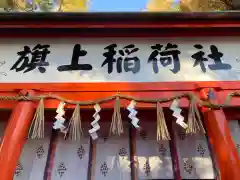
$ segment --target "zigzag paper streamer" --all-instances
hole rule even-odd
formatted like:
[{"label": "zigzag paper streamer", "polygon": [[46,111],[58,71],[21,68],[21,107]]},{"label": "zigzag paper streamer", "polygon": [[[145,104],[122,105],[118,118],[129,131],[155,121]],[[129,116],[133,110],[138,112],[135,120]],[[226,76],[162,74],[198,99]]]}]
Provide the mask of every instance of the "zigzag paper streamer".
[{"label": "zigzag paper streamer", "polygon": [[100,117],[99,112],[101,111],[101,107],[97,104],[94,106],[95,112],[93,116],[94,120],[91,122],[91,124],[93,128],[89,130],[89,133],[93,140],[96,140],[98,137],[97,132],[100,128],[100,124],[99,126],[98,122],[100,119]]},{"label": "zigzag paper streamer", "polygon": [[138,126],[139,119],[135,116],[137,115],[137,111],[135,109],[136,103],[133,99],[130,104],[129,104],[127,108],[130,113],[128,117],[132,120],[131,122],[134,127],[136,128],[140,128],[139,124]]},{"label": "zigzag paper streamer", "polygon": [[183,127],[185,129],[188,127],[186,123],[184,123],[184,118],[181,114],[182,109],[179,108],[179,99],[175,99],[172,104],[170,108],[173,112],[173,116],[177,118],[176,123]]},{"label": "zigzag paper streamer", "polygon": [[56,111],[57,113],[56,117],[55,115],[56,122],[55,120],[53,128],[56,129],[60,129],[61,132],[65,133],[66,127],[64,126],[65,118],[61,117],[65,114],[64,108],[65,104],[64,102],[60,102]]}]

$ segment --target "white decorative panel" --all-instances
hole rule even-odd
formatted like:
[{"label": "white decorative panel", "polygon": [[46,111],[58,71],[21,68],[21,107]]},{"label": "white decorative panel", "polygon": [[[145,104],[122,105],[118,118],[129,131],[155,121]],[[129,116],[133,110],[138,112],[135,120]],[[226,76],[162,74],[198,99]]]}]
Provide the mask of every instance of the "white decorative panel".
[{"label": "white decorative panel", "polygon": [[26,142],[22,151],[20,159],[15,171],[15,173],[14,180],[43,180],[44,173],[46,165],[49,147],[50,142],[50,138],[52,130],[51,124],[46,124],[45,131],[45,138],[40,140],[29,140],[31,139],[26,140]]},{"label": "white decorative panel", "polygon": [[212,160],[210,152],[208,146],[207,140],[205,136],[199,134],[190,136],[185,134],[179,126],[174,123],[174,133],[176,141],[176,144],[178,155],[180,167],[180,170],[182,178],[187,179],[214,179],[215,177],[214,169]]},{"label": "white decorative panel", "polygon": [[[95,176],[95,180],[130,180],[130,174],[131,170],[130,165],[130,161],[129,140],[129,135],[128,130],[129,132],[127,125],[124,125],[124,134],[119,137],[117,136],[106,138],[105,137],[100,135],[99,139],[97,140],[96,151],[96,161]],[[106,123],[100,123],[100,126],[103,127],[100,131],[106,131],[102,134],[108,135],[109,128],[110,122]]]},{"label": "white decorative panel", "polygon": [[232,136],[239,154],[240,156],[240,126],[238,121],[236,120],[232,120],[228,121]]},{"label": "white decorative panel", "polygon": [[137,131],[136,142],[136,152],[138,163],[138,175],[140,179],[173,179],[174,177],[173,172],[171,155],[169,145],[169,141],[163,141],[157,142],[156,125],[156,121],[152,121],[142,120],[141,122],[141,126],[143,129],[143,133],[138,133]]},{"label": "white decorative panel", "polygon": [[54,160],[54,165],[51,176],[51,180],[79,180],[79,179],[83,180],[87,180],[88,167],[89,157],[89,135],[86,133],[88,129],[84,129],[84,137],[81,137],[81,141],[64,140],[63,135],[59,136],[56,149]]},{"label": "white decorative panel", "polygon": [[[79,83],[84,82],[88,83],[99,82],[150,82],[213,81],[236,81],[240,80],[239,46],[240,37],[196,37],[172,38],[168,37],[162,38],[155,38],[57,38],[27,38],[22,39],[0,38],[0,50],[1,54],[0,69],[0,82],[3,83],[46,83],[58,83],[62,82],[71,83]],[[30,64],[32,57],[36,62],[36,67],[31,68],[27,68],[22,60],[26,59]],[[196,57],[202,52],[202,58],[204,58],[204,62],[199,63]],[[170,50],[176,53],[176,57],[167,54]],[[86,64],[83,69],[82,66],[75,66],[73,63]],[[78,61],[71,60],[73,55]],[[44,57],[39,58],[35,56]]]}]

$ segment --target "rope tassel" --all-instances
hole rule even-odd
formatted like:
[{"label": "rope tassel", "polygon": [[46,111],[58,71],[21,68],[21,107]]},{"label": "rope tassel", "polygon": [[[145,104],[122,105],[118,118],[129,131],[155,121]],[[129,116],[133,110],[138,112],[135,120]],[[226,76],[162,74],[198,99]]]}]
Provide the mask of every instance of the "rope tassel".
[{"label": "rope tassel", "polygon": [[112,118],[111,127],[110,125],[110,130],[109,134],[111,135],[111,134],[120,136],[123,132],[123,127],[121,114],[120,107],[120,101],[119,97],[117,97],[115,103],[114,110]]},{"label": "rope tassel", "polygon": [[157,102],[157,141],[166,140],[171,140],[170,136],[166,123],[164,115],[163,109],[160,104],[161,103]]},{"label": "rope tassel", "polygon": [[188,127],[186,131],[186,133],[191,134],[197,134],[195,133],[200,132],[205,134],[205,130],[202,123],[200,114],[199,110],[197,106],[196,100],[192,99],[191,101],[190,99],[190,103],[188,117]]},{"label": "rope tassel", "polygon": [[40,101],[35,113],[34,117],[29,130],[28,138],[33,139],[40,139],[44,138],[44,99],[42,99],[44,98],[40,99]]},{"label": "rope tassel", "polygon": [[[69,131],[68,137],[69,139],[77,141],[80,141],[81,137],[83,133],[81,122],[80,110],[80,106],[81,105],[77,104],[70,120],[67,130],[68,133]],[[67,135],[67,133],[66,133],[64,138],[66,139]]]}]

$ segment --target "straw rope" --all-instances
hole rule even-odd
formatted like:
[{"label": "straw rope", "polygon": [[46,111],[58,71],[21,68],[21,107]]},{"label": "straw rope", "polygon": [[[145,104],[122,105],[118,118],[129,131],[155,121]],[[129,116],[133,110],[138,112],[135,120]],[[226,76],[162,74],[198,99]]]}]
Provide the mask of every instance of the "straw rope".
[{"label": "straw rope", "polygon": [[124,132],[123,129],[122,119],[120,109],[121,105],[120,107],[120,101],[119,97],[116,97],[115,106],[114,105],[114,110],[112,118],[111,127],[110,125],[110,130],[109,134],[112,135],[117,135],[119,136]]},{"label": "straw rope", "polygon": [[167,127],[165,118],[164,114],[163,109],[160,104],[161,103],[157,102],[157,141],[166,140],[171,140],[169,132]]},{"label": "straw rope", "polygon": [[[81,140],[81,135],[82,137],[83,133],[81,122],[80,110],[80,106],[81,105],[77,104],[71,118],[67,128],[67,134],[66,132],[64,139],[68,138],[72,140],[79,141]],[[68,132],[69,133],[68,136],[67,135]]]},{"label": "straw rope", "polygon": [[[14,96],[0,96],[0,100],[5,100],[28,101],[40,101],[35,113],[32,123],[30,127],[28,137],[32,139],[39,139],[44,138],[44,100],[49,99],[54,99],[70,104],[75,104],[76,106],[73,114],[67,129],[68,137],[73,140],[80,140],[82,133],[81,121],[80,112],[80,105],[85,106],[90,105],[99,104],[110,101],[116,99],[115,104],[110,130],[109,134],[120,135],[123,133],[123,128],[121,115],[120,108],[120,99],[133,100],[137,102],[152,103],[157,103],[157,140],[169,140],[170,136],[167,127],[162,108],[159,103],[168,102],[174,100],[174,99],[187,98],[190,100],[188,120],[188,128],[185,132],[189,134],[194,134],[198,132],[206,133],[202,123],[198,105],[214,109],[214,108],[231,107],[229,103],[232,97],[236,97],[240,96],[240,92],[233,92],[228,95],[224,104],[218,104],[207,101],[200,100],[197,96],[192,93],[185,93],[174,96],[167,98],[156,98],[152,99],[144,98],[138,98],[126,95],[122,95],[118,94],[108,97],[100,99],[87,101],[78,101],[68,100],[56,95],[49,94],[37,96],[33,96],[29,95],[25,96],[20,95]],[[65,134],[65,139],[67,136]]]},{"label": "straw rope", "polygon": [[42,99],[46,100],[47,99],[55,99],[70,104],[78,104],[82,106],[86,106],[91,105],[104,103],[110,101],[119,97],[119,99],[133,100],[137,102],[150,103],[155,103],[159,102],[160,103],[169,102],[175,99],[180,98],[187,98],[190,100],[194,98],[199,105],[199,106],[204,107],[215,109],[226,107],[230,107],[232,106],[228,104],[232,98],[232,97],[236,97],[240,96],[240,92],[231,92],[233,93],[229,93],[224,104],[218,104],[207,101],[200,100],[195,94],[191,93],[184,93],[180,94],[167,98],[137,98],[132,96],[124,95],[119,94],[104,98],[100,99],[85,101],[79,101],[69,100],[56,95],[50,94],[43,95],[37,96],[30,96],[32,95],[24,96],[20,95],[14,96],[0,96],[0,100],[5,100],[26,101],[38,101]]},{"label": "straw rope", "polygon": [[194,98],[192,99],[191,99],[189,107],[188,120],[188,124],[187,122],[188,127],[186,131],[187,134],[196,134],[197,132],[201,132],[205,134],[205,130],[202,123],[201,118],[201,116],[197,106],[196,100]]},{"label": "straw rope", "polygon": [[31,139],[40,139],[44,138],[44,101],[45,100],[41,99],[37,108],[32,122],[29,130],[28,138]]}]

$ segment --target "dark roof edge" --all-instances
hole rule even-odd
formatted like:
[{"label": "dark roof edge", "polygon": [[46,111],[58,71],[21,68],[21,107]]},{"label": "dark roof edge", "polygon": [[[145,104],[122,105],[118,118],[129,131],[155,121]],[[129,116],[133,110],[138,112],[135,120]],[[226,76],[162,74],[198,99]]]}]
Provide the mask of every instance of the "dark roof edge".
[{"label": "dark roof edge", "polygon": [[26,29],[27,28],[39,29],[46,28],[54,28],[87,29],[127,28],[145,28],[149,29],[153,28],[157,29],[170,28],[174,28],[178,29],[183,28],[200,28],[198,29],[207,28],[213,28],[211,27],[223,28],[227,27],[240,28],[240,12],[222,12],[200,13],[152,13],[148,12],[128,13],[93,13],[89,12],[87,13],[0,13],[0,29],[4,29],[9,28],[13,29],[20,28]]},{"label": "dark roof edge", "polygon": [[168,13],[160,12],[162,13],[142,12],[118,12],[114,13],[110,12],[108,13],[88,12],[86,13],[0,13],[0,21],[20,21],[18,20],[25,21],[157,21],[161,20],[162,21],[185,20],[203,20],[207,21],[214,20],[240,20],[240,12],[220,12],[198,13]]},{"label": "dark roof edge", "polygon": [[222,12],[200,13],[151,13],[147,12],[131,13],[92,13],[87,13],[0,13],[0,37],[70,37],[126,37],[164,37],[175,36],[219,36],[240,36],[240,12]]}]

